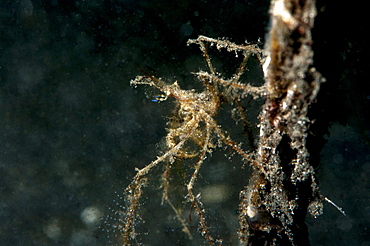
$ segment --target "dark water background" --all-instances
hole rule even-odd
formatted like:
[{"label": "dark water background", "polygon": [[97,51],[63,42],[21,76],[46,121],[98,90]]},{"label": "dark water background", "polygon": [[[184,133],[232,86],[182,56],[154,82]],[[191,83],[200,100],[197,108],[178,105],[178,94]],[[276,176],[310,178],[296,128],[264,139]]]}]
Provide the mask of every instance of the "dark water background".
[{"label": "dark water background", "polygon": [[[226,37],[235,42],[264,40],[268,24],[269,1],[204,1],[124,0],[98,1],[18,0],[12,1],[0,0],[0,245],[106,245],[114,235],[103,231],[98,226],[106,227],[100,219],[118,208],[116,200],[135,173],[134,168],[146,165],[159,154],[161,140],[165,133],[165,121],[172,107],[171,102],[154,103],[144,95],[154,93],[141,88],[133,89],[129,83],[143,68],[169,81],[178,80],[183,88],[196,86],[192,73],[205,68],[198,46],[186,46],[186,40],[201,35],[212,37]],[[370,150],[369,114],[370,94],[366,72],[369,67],[364,8],[354,2],[344,4],[318,0],[318,15],[313,34],[316,67],[327,79],[320,92],[316,108],[316,127],[325,139],[320,151],[317,173],[322,193],[346,210],[346,218],[328,203],[325,207],[325,214],[317,219],[307,218],[312,245],[370,245]],[[221,203],[210,200],[205,204],[209,211],[209,222],[225,241],[225,245],[236,244],[238,193],[247,182],[249,170],[243,169],[237,159],[229,160],[217,151],[204,168],[200,181],[200,188],[222,187],[226,191]],[[198,235],[192,243],[187,240],[168,207],[160,205],[160,191],[155,180],[159,178],[159,171],[152,179],[154,185],[148,187],[148,198],[144,199],[142,233],[139,237],[146,245],[199,245],[201,239]]]}]

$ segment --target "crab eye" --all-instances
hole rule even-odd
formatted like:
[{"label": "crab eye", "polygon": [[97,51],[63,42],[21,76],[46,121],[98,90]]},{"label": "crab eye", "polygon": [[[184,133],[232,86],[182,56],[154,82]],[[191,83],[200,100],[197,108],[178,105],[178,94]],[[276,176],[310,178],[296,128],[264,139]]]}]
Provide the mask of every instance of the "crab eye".
[{"label": "crab eye", "polygon": [[154,96],[155,99],[150,100],[153,102],[158,102],[165,101],[167,98],[167,96],[163,95],[158,95]]}]

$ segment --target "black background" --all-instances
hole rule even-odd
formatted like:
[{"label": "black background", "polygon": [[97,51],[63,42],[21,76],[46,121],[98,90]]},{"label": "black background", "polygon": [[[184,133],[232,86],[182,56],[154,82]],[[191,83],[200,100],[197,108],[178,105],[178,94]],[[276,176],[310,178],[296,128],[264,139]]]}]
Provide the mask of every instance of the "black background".
[{"label": "black background", "polygon": [[[42,1],[30,0],[12,1],[0,0],[0,245],[106,245],[115,234],[107,233],[96,226],[87,226],[79,219],[83,210],[91,205],[104,215],[113,215],[113,221],[119,217],[111,211],[119,210],[116,193],[121,194],[135,173],[134,168],[149,164],[161,150],[160,143],[165,133],[166,119],[172,107],[171,102],[154,103],[145,94],[152,94],[143,88],[133,89],[128,83],[144,68],[169,81],[177,80],[184,89],[198,86],[191,72],[206,68],[197,46],[186,46],[187,39],[203,35],[215,38],[226,37],[236,43],[260,40],[264,42],[269,22],[269,1],[184,1],[142,0]],[[370,189],[369,112],[370,95],[366,73],[369,68],[368,59],[366,9],[354,1],[345,3],[323,0],[317,2],[318,13],[313,32],[315,66],[328,81],[322,85],[312,116],[316,121],[311,131],[326,138],[325,144],[319,143],[317,174],[322,192],[346,211],[346,218],[328,203],[325,207],[325,214],[317,219],[307,218],[312,245],[370,245],[369,223],[370,213]],[[218,236],[224,239],[225,245],[236,244],[238,193],[248,181],[248,170],[242,168],[237,159],[230,161],[217,151],[211,160],[205,164],[198,188],[212,184],[223,184],[229,188],[230,195],[223,203],[205,204],[209,210],[209,221]],[[143,233],[138,237],[146,245],[199,245],[202,239],[196,235],[193,243],[187,240],[168,207],[160,205],[160,191],[157,182],[159,172],[150,180],[154,182],[148,189],[148,198],[143,201],[142,211],[145,222],[139,228]],[[56,237],[51,237],[46,232],[51,224],[60,229]],[[99,222],[104,229],[109,226]]]}]

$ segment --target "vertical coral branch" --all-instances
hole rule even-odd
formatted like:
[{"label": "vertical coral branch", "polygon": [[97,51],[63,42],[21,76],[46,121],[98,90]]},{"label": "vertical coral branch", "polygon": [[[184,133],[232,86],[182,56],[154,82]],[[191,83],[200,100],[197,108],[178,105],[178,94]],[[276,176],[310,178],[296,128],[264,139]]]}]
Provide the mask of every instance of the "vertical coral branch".
[{"label": "vertical coral branch", "polygon": [[[322,213],[322,205],[318,187],[314,175],[314,170],[309,161],[309,153],[306,146],[307,131],[311,122],[307,116],[308,108],[316,97],[322,80],[320,75],[313,66],[313,59],[311,31],[316,13],[314,0],[274,0],[271,4],[271,27],[266,48],[267,55],[264,71],[266,79],[267,98],[260,116],[260,140],[255,164],[256,170],[248,188],[240,194],[242,199],[240,219],[241,227],[239,234],[242,242],[247,245],[261,245],[261,240],[273,245],[308,245],[308,235],[304,220],[307,210],[314,218]],[[247,220],[250,226],[244,226]]]}]

